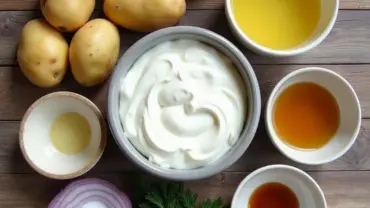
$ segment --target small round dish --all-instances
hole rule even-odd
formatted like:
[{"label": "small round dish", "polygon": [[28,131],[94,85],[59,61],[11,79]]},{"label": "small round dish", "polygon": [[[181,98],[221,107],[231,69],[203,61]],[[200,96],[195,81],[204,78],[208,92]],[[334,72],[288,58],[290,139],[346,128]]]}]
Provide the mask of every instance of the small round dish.
[{"label": "small round dish", "polygon": [[[338,74],[327,69],[316,67],[309,67],[297,70],[285,76],[275,87],[268,100],[265,115],[266,128],[272,142],[280,152],[292,160],[303,164],[316,165],[327,163],[335,160],[340,157],[348,151],[355,141],[359,133],[361,124],[361,107],[357,96],[351,85],[342,77]],[[292,147],[288,145],[280,139],[274,128],[273,119],[273,110],[276,99],[277,99],[282,91],[291,85],[300,82],[311,82],[319,85],[327,89],[334,97],[338,103],[340,115],[339,118],[339,126],[333,138],[325,145],[319,149],[309,150],[303,150]]]},{"label": "small round dish", "polygon": [[[108,97],[108,119],[111,130],[116,142],[121,149],[133,162],[146,171],[154,175],[171,180],[196,180],[209,177],[218,173],[226,169],[238,160],[245,152],[251,143],[256,132],[260,117],[261,105],[260,91],[257,79],[255,75],[252,67],[241,51],[225,38],[211,31],[202,28],[189,26],[175,26],[153,32],[141,39],[127,50],[118,63],[111,80]],[[153,163],[139,152],[131,143],[126,132],[125,132],[120,119],[119,107],[120,99],[120,90],[124,79],[131,67],[140,56],[150,49],[157,45],[166,41],[174,40],[177,39],[190,39],[199,41],[213,47],[231,60],[237,69],[243,81],[247,98],[247,110],[248,114],[245,120],[243,128],[238,140],[228,152],[218,159],[202,167],[191,169],[175,169],[162,167]]]},{"label": "small round dish", "polygon": [[[19,142],[22,154],[31,167],[39,173],[49,178],[58,179],[69,179],[77,177],[83,174],[92,168],[98,161],[102,155],[106,145],[106,126],[102,115],[98,108],[88,99],[78,94],[70,92],[55,92],[42,97],[32,104],[27,111],[22,119],[19,132]],[[74,154],[65,154],[57,150],[53,145],[50,138],[50,129],[53,122],[60,114],[71,112],[77,113],[86,118],[90,126],[91,134],[90,140],[86,148],[79,152]]]},{"label": "small round dish", "polygon": [[[277,50],[269,48],[257,43],[250,38],[244,33],[238,25],[233,13],[232,8],[232,0],[226,0],[225,5],[225,10],[230,29],[237,39],[246,47],[258,54],[263,55],[277,57],[281,57],[292,56],[304,53],[316,47],[327,37],[334,26],[337,18],[339,7],[339,0],[321,0],[321,16],[319,20],[318,24],[312,35],[303,43],[293,48],[284,50]],[[250,20],[253,21],[258,21],[256,20]]]},{"label": "small round dish", "polygon": [[306,173],[301,170],[291,166],[283,165],[269,165],[261,168],[253,172],[246,177],[239,185],[233,197],[232,201],[231,208],[243,208],[248,207],[248,204],[253,193],[256,189],[264,184],[269,183],[280,183],[288,187],[294,192],[298,199],[301,208],[326,208],[327,206],[325,198],[323,192],[315,180]]}]

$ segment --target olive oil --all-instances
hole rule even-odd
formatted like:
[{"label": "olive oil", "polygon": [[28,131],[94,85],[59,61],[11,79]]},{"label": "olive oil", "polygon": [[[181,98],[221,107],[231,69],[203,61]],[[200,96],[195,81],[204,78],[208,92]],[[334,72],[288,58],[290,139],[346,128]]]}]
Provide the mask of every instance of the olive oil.
[{"label": "olive oil", "polygon": [[318,24],[321,13],[321,0],[232,0],[232,10],[237,23],[243,32],[252,40],[259,44],[272,49],[279,50],[289,49],[299,45],[306,41],[314,32]]},{"label": "olive oil", "polygon": [[280,183],[266,183],[259,187],[253,192],[249,202],[249,204],[248,208],[299,208],[299,202],[296,195],[295,194],[290,188]]},{"label": "olive oil", "polygon": [[50,130],[50,135],[51,141],[55,148],[59,151],[66,154],[74,154],[80,152],[86,148],[90,142],[91,132],[89,123],[86,118],[77,113],[69,112],[63,114],[56,119],[53,123]]},{"label": "olive oil", "polygon": [[340,114],[339,107],[334,97],[328,90],[321,86],[314,83],[306,82],[291,85],[280,94],[275,103],[273,111],[273,120],[275,129],[280,138],[289,145],[302,149],[316,149],[320,148],[329,142],[334,136],[339,126],[340,118]]}]

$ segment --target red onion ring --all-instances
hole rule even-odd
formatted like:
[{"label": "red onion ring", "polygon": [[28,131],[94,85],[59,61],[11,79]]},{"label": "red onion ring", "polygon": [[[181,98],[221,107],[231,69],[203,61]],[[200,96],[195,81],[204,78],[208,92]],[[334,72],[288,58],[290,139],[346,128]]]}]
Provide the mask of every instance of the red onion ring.
[{"label": "red onion ring", "polygon": [[132,208],[131,202],[125,193],[119,191],[116,186],[108,182],[101,179],[95,178],[91,178],[87,179],[83,179],[75,181],[66,186],[58,195],[56,195],[47,208]]}]

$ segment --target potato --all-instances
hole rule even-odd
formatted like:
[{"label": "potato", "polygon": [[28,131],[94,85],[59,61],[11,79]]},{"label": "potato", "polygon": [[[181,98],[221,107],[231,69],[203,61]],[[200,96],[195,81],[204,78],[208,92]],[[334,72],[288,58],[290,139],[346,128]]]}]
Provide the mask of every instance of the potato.
[{"label": "potato", "polygon": [[99,84],[106,80],[113,70],[117,61],[119,55],[120,39],[118,28],[106,19],[95,19],[90,21],[77,31],[72,39],[70,47],[69,55],[72,73],[75,78],[80,84],[88,87]]},{"label": "potato", "polygon": [[65,76],[68,66],[68,43],[59,32],[45,21],[41,19],[35,19],[28,22],[24,27],[21,33],[17,53],[18,62],[21,69],[30,82],[40,87],[52,87],[60,83]]},{"label": "potato", "polygon": [[113,22],[125,28],[136,31],[141,32],[149,32],[176,24],[181,17],[185,15],[186,9],[186,4],[185,0],[117,0],[104,0],[103,8],[106,16]]},{"label": "potato", "polygon": [[84,25],[89,19],[94,9],[95,5],[95,0],[41,0],[40,4],[41,6],[41,10],[44,16],[49,23],[62,32],[71,32],[75,31]]}]

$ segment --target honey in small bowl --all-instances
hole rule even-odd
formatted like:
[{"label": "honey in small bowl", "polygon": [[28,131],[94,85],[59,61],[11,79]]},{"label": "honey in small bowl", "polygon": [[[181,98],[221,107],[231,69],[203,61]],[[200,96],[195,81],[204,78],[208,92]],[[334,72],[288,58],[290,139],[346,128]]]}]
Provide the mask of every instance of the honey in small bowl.
[{"label": "honey in small bowl", "polygon": [[253,192],[249,201],[248,208],[299,208],[299,201],[295,193],[288,187],[280,183],[273,182],[264,184],[259,187]]},{"label": "honey in small bowl", "polygon": [[339,126],[340,120],[340,114],[339,107],[335,98],[327,89],[317,84],[310,82],[300,82],[292,85],[283,90],[275,102],[273,110],[273,121],[274,127],[278,135],[283,141],[291,146],[301,149],[311,150],[320,148],[327,144],[335,135]]}]

